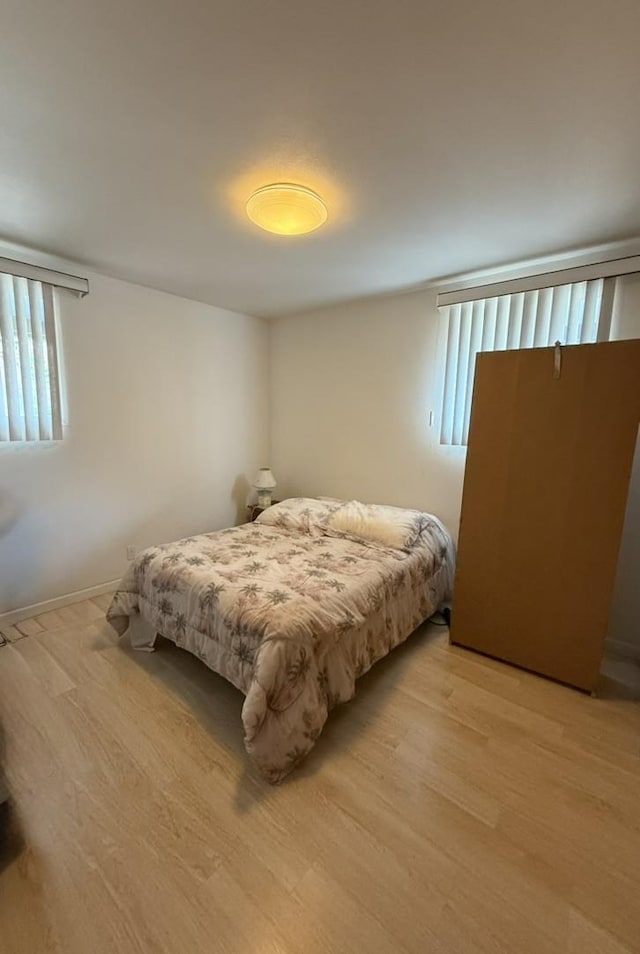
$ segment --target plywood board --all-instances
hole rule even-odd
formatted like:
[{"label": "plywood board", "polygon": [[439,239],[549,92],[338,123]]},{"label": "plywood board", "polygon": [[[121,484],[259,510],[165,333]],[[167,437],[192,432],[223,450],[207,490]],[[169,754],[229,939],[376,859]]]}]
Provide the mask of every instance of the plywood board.
[{"label": "plywood board", "polygon": [[465,476],[451,640],[587,690],[596,687],[609,614],[629,482],[640,417],[640,340],[562,348],[561,376],[554,378],[554,348],[480,354],[477,363],[468,454]]}]

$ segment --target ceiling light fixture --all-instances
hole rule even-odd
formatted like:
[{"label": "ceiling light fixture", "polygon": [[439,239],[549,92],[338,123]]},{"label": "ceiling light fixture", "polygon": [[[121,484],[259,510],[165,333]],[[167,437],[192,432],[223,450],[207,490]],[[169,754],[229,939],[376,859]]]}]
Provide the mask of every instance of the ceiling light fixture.
[{"label": "ceiling light fixture", "polygon": [[246,212],[251,221],[264,230],[281,235],[302,235],[316,230],[326,222],[328,213],[325,204],[318,194],[303,186],[289,183],[275,183],[260,188],[251,194],[246,205]]}]

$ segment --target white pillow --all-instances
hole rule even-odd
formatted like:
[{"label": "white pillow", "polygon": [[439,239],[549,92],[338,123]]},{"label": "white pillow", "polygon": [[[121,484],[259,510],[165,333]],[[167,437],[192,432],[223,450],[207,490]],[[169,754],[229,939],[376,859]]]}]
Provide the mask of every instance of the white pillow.
[{"label": "white pillow", "polygon": [[419,511],[374,504],[366,504],[353,500],[345,504],[329,516],[327,523],[328,531],[360,541],[397,549],[408,549],[414,545],[426,521],[426,515]]},{"label": "white pillow", "polygon": [[256,523],[279,528],[304,532],[317,535],[321,534],[323,529],[334,510],[342,505],[343,501],[311,498],[289,498],[262,511],[256,519]]}]

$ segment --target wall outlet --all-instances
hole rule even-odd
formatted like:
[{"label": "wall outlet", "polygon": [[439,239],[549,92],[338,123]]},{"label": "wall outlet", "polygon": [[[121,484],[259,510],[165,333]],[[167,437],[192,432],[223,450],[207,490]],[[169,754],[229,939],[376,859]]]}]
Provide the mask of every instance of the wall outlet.
[{"label": "wall outlet", "polygon": [[132,561],[136,557],[138,549],[136,545],[128,545],[126,548],[126,557],[128,561]]}]

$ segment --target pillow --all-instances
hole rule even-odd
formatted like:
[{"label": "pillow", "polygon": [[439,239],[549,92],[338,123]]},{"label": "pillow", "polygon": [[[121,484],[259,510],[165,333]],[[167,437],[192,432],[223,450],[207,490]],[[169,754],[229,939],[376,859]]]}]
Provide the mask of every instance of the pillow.
[{"label": "pillow", "polygon": [[304,532],[316,535],[321,535],[332,513],[344,505],[344,501],[310,498],[289,498],[262,511],[256,519],[256,523],[279,528]]},{"label": "pillow", "polygon": [[327,524],[327,531],[361,542],[397,549],[407,550],[415,544],[426,522],[426,515],[420,511],[375,504],[366,504],[353,500],[345,504],[330,515]]}]

